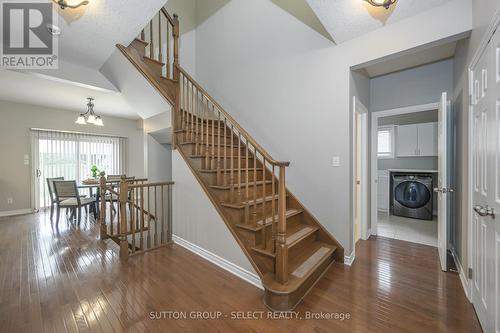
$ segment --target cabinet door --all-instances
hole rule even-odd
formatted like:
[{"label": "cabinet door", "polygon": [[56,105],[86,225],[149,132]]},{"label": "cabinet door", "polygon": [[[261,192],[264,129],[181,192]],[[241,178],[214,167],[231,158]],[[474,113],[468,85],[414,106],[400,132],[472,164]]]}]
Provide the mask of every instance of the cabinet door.
[{"label": "cabinet door", "polygon": [[418,148],[419,156],[437,156],[437,123],[425,123],[421,124],[418,124]]},{"label": "cabinet door", "polygon": [[418,140],[418,126],[414,124],[410,125],[402,125],[398,126],[397,131],[397,157],[406,157],[417,156]]}]

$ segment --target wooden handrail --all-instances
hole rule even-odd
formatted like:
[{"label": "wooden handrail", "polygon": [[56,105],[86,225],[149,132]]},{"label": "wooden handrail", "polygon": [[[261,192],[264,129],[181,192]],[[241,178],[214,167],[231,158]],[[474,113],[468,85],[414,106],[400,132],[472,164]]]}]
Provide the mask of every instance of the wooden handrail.
[{"label": "wooden handrail", "polygon": [[175,25],[175,21],[174,20],[163,6],[161,9],[161,11],[173,27]]},{"label": "wooden handrail", "polygon": [[254,138],[237,123],[232,116],[223,109],[208,92],[201,87],[201,85],[196,82],[180,65],[176,65],[177,69],[196,87],[198,91],[202,93],[210,102],[222,112],[224,116],[238,131],[240,133],[256,148],[260,151],[258,152],[263,155],[268,162],[277,166],[284,166],[286,167],[290,165],[290,161],[278,161],[272,158],[270,154],[260,145],[256,141]]},{"label": "wooden handrail", "polygon": [[135,184],[129,185],[129,189],[145,187],[164,186],[170,185],[174,185],[176,183],[172,181],[167,181],[165,182],[154,182],[139,184]]}]

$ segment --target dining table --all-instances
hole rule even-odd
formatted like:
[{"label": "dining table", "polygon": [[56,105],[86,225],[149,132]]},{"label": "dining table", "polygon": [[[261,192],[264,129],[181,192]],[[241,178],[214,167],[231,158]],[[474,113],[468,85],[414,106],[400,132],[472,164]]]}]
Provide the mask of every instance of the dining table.
[{"label": "dining table", "polygon": [[[89,192],[89,197],[94,196],[94,189],[95,191],[95,200],[96,198],[94,213],[94,218],[100,218],[100,186],[99,179],[94,180],[86,180],[81,182],[77,184],[77,189],[87,189]],[[112,188],[119,187],[121,179],[109,179],[111,180],[106,180],[106,184]],[[133,182],[143,182],[148,180],[145,178],[135,178]]]}]

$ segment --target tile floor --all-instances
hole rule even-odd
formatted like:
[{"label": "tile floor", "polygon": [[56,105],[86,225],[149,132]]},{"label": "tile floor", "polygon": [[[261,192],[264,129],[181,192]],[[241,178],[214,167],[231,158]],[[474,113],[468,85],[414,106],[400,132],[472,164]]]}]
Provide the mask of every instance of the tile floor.
[{"label": "tile floor", "polygon": [[388,213],[379,211],[378,214],[378,235],[380,236],[416,243],[433,246],[437,247],[437,221],[435,216],[432,221],[426,220],[421,220],[389,215]]}]

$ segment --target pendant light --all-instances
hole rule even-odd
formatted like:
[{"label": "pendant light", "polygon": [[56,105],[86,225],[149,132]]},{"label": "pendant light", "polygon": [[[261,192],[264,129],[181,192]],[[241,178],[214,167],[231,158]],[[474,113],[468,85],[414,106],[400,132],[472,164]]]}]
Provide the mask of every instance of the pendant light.
[{"label": "pendant light", "polygon": [[86,99],[88,100],[87,107],[87,111],[84,113],[80,114],[75,123],[83,125],[88,124],[93,124],[97,126],[104,126],[103,122],[101,117],[96,115],[94,111],[94,105],[93,101],[94,99],[90,97]]},{"label": "pendant light", "polygon": [[384,7],[385,9],[389,9],[389,7],[395,3],[396,3],[397,0],[363,0],[365,1],[376,7]]}]

